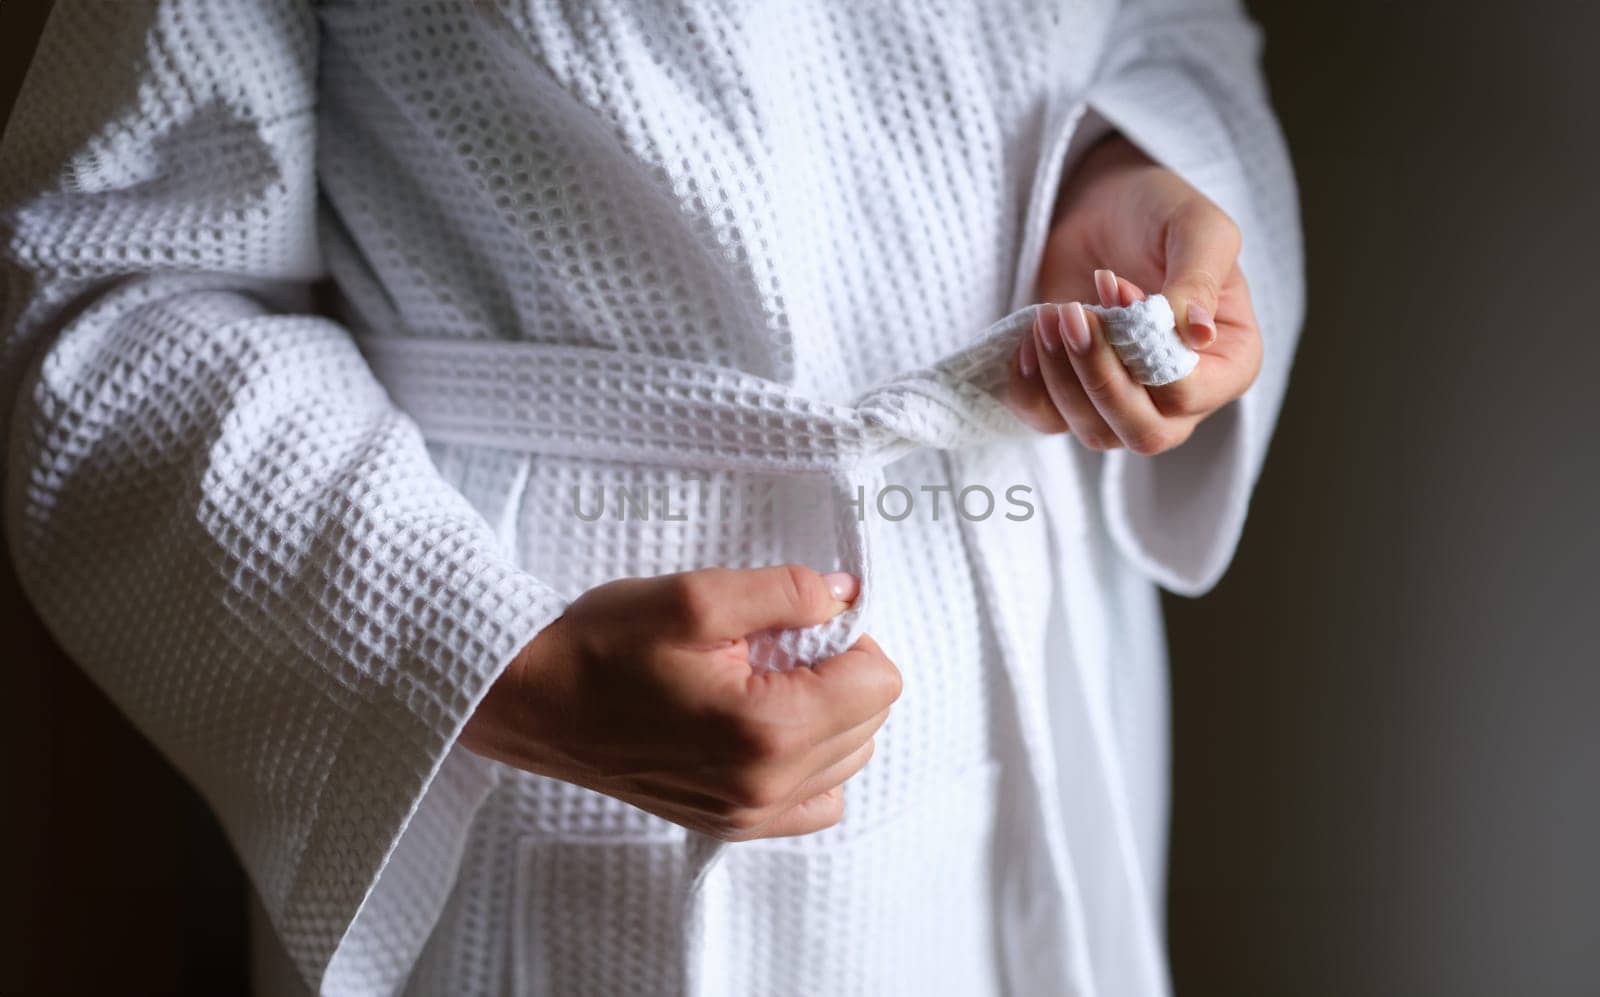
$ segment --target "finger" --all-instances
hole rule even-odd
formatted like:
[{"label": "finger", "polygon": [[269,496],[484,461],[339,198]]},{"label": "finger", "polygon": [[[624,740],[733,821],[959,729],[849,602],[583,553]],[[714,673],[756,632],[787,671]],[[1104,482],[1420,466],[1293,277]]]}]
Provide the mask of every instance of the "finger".
[{"label": "finger", "polygon": [[863,635],[851,649],[809,667],[799,667],[786,671],[749,671],[740,682],[719,686],[706,706],[706,717],[724,730],[724,770],[730,765],[743,774],[728,781],[735,797],[748,806],[758,805],[754,799],[770,797],[789,774],[795,781],[807,773],[795,767],[821,744],[865,722],[889,707],[902,691],[899,671],[870,637]]},{"label": "finger", "polygon": [[1126,307],[1144,299],[1146,295],[1137,285],[1107,269],[1095,270],[1095,283],[1100,305],[1104,307]]},{"label": "finger", "polygon": [[[712,796],[683,792],[675,787],[649,786],[636,790],[620,790],[613,786],[604,787],[602,791],[615,798],[677,825],[729,842],[742,841],[770,835],[768,829],[779,819],[787,816],[787,810],[774,817],[771,812],[751,809],[729,809],[724,802]],[[787,832],[793,834],[807,833],[831,825],[819,822],[812,826]]]},{"label": "finger", "polygon": [[801,696],[814,702],[820,715],[826,717],[829,723],[828,736],[839,734],[870,720],[897,700],[902,690],[902,679],[898,669],[870,636],[862,635],[851,648],[810,668],[800,668],[784,674],[800,691]]},{"label": "finger", "polygon": [[663,602],[671,622],[671,632],[684,639],[700,643],[735,640],[766,629],[804,627],[823,623],[847,609],[859,590],[858,580],[844,572],[824,575],[808,567],[791,564],[749,569],[712,568],[666,576],[660,581],[668,587],[668,596]]},{"label": "finger", "polygon": [[1224,283],[1217,324],[1218,337],[1210,348],[1199,354],[1199,362],[1189,376],[1166,385],[1149,387],[1148,391],[1159,410],[1168,417],[1204,417],[1241,396],[1253,382],[1260,369],[1262,346],[1248,292],[1240,272],[1236,266]]},{"label": "finger", "polygon": [[1116,434],[1098,412],[1079,384],[1064,345],[1061,330],[1061,312],[1059,306],[1042,308],[1034,332],[1038,345],[1041,378],[1054,405],[1080,442],[1094,450],[1110,450],[1121,445]]},{"label": "finger", "polygon": [[1168,226],[1165,249],[1166,278],[1162,291],[1172,305],[1180,334],[1191,347],[1198,350],[1208,348],[1218,337],[1215,318],[1225,277],[1233,270],[1241,245],[1239,228],[1229,216],[1209,200],[1196,196],[1175,211]]},{"label": "finger", "polygon": [[723,795],[701,791],[654,777],[633,778],[621,786],[614,782],[591,787],[671,822],[730,842],[808,833],[832,825],[842,816],[842,785],[862,770],[875,752],[875,743],[869,739],[831,766],[794,786],[774,803],[766,805],[731,804]]},{"label": "finger", "polygon": [[1067,431],[1067,423],[1052,401],[1039,371],[1038,352],[1035,337],[1031,331],[1022,339],[1009,377],[1006,404],[1026,425],[1041,433],[1054,434]]},{"label": "finger", "polygon": [[1164,417],[1145,388],[1133,380],[1118,355],[1106,340],[1099,317],[1087,311],[1077,301],[1062,306],[1062,329],[1072,367],[1084,393],[1124,445],[1137,454],[1150,455],[1175,447],[1187,434],[1183,427]]},{"label": "finger", "polygon": [[839,786],[802,802],[760,829],[753,837],[770,838],[798,836],[817,832],[836,825],[842,820],[845,804],[843,787]]},{"label": "finger", "polygon": [[887,720],[890,711],[885,709],[866,721],[819,744],[807,757],[801,767],[801,771],[807,774],[806,778],[812,778],[860,750],[862,746],[872,740]]},{"label": "finger", "polygon": [[745,758],[712,768],[690,768],[655,771],[632,777],[623,784],[637,791],[653,788],[658,797],[666,794],[683,803],[698,803],[702,809],[714,810],[727,802],[746,809],[788,805],[821,791],[827,785],[813,785],[820,776],[859,751],[872,740],[888,718],[889,710],[885,709],[866,721],[838,734],[826,738],[799,758],[784,757],[753,765]]},{"label": "finger", "polygon": [[746,741],[753,745],[755,753],[775,763],[790,762],[810,752],[815,746],[864,723],[889,707],[901,692],[900,672],[869,636],[864,635],[849,650],[814,665],[781,672],[751,673],[746,682],[746,696],[738,706]]},{"label": "finger", "polygon": [[869,738],[844,757],[803,781],[797,789],[794,800],[797,804],[842,785],[859,773],[873,757],[875,750],[875,741]]},{"label": "finger", "polygon": [[1095,286],[1100,305],[1106,307],[1116,307],[1120,302],[1120,298],[1117,278],[1113,272],[1107,269],[1097,269],[1094,273]]}]

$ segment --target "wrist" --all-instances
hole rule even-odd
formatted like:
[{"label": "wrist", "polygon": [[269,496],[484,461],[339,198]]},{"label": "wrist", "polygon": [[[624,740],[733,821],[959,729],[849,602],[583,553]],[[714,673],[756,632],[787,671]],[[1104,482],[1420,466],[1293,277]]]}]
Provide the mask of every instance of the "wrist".
[{"label": "wrist", "polygon": [[562,616],[538,631],[504,667],[469,718],[458,739],[461,746],[472,752],[501,761],[513,761],[511,755],[517,754],[516,763],[525,767],[525,756],[531,744],[538,741],[550,724],[544,709],[554,701],[552,678],[566,642],[566,617]]}]

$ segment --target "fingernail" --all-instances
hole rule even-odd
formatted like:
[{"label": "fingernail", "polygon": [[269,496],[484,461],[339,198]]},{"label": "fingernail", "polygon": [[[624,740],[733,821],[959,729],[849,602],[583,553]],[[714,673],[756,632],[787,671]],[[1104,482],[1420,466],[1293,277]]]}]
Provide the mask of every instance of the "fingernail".
[{"label": "fingernail", "polygon": [[853,602],[859,591],[859,580],[851,574],[846,572],[830,572],[822,576],[833,597],[839,601],[845,603]]},{"label": "fingernail", "polygon": [[1113,307],[1119,304],[1118,283],[1115,275],[1110,269],[1099,269],[1094,272],[1094,280],[1100,304],[1107,307]]},{"label": "fingernail", "polygon": [[1062,346],[1059,308],[1045,308],[1040,311],[1036,320],[1036,325],[1040,342],[1046,353],[1054,353],[1059,352]]},{"label": "fingernail", "polygon": [[1071,302],[1062,307],[1062,319],[1063,333],[1067,343],[1072,350],[1079,353],[1087,352],[1091,345],[1091,336],[1085,313],[1081,303]]},{"label": "fingernail", "polygon": [[1198,348],[1208,347],[1215,341],[1217,334],[1213,317],[1209,310],[1197,304],[1191,303],[1187,309],[1187,318],[1192,344]]},{"label": "fingernail", "polygon": [[1032,379],[1037,372],[1037,354],[1033,336],[1029,335],[1024,338],[1018,352],[1018,366],[1021,377],[1025,379]]}]

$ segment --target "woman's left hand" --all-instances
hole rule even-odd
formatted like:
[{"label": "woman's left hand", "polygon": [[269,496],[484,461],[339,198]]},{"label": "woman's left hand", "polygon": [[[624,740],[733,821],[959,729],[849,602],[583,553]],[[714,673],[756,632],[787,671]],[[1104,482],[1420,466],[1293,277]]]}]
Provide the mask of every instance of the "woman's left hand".
[{"label": "woman's left hand", "polygon": [[[1121,447],[1150,456],[1181,445],[1204,418],[1243,394],[1260,371],[1262,344],[1247,285],[1237,264],[1241,235],[1233,219],[1174,173],[1155,164],[1124,138],[1114,137],[1095,147],[1080,165],[1063,194],[1037,280],[1041,300],[1067,303],[1042,310],[1032,333],[1021,344],[1012,367],[1008,405],[1028,424],[1046,433],[1072,432],[1082,443],[1099,451]],[[1099,318],[1079,305],[1091,295],[1103,305],[1127,305],[1145,297],[1142,287],[1159,287],[1172,305],[1182,339],[1201,356],[1191,375],[1165,386],[1146,387],[1134,381],[1106,339]]]}]

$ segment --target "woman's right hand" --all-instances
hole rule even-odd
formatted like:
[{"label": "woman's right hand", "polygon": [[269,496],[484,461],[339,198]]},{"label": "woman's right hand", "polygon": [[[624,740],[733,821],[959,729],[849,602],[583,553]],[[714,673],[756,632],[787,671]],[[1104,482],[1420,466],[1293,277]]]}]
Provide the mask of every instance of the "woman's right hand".
[{"label": "woman's right hand", "polygon": [[810,833],[838,823],[843,813],[843,784],[865,765],[873,750],[873,738],[901,689],[899,671],[868,636],[834,658],[787,672],[756,672],[749,666],[747,636],[762,630],[820,625],[845,610],[857,594],[858,580],[843,573],[823,575],[803,566],[778,566],[753,569],[708,569],[658,577],[616,580],[586,592],[554,623],[538,634],[495,682],[461,733],[461,745],[483,757],[602,792],[682,826],[729,841]]}]

